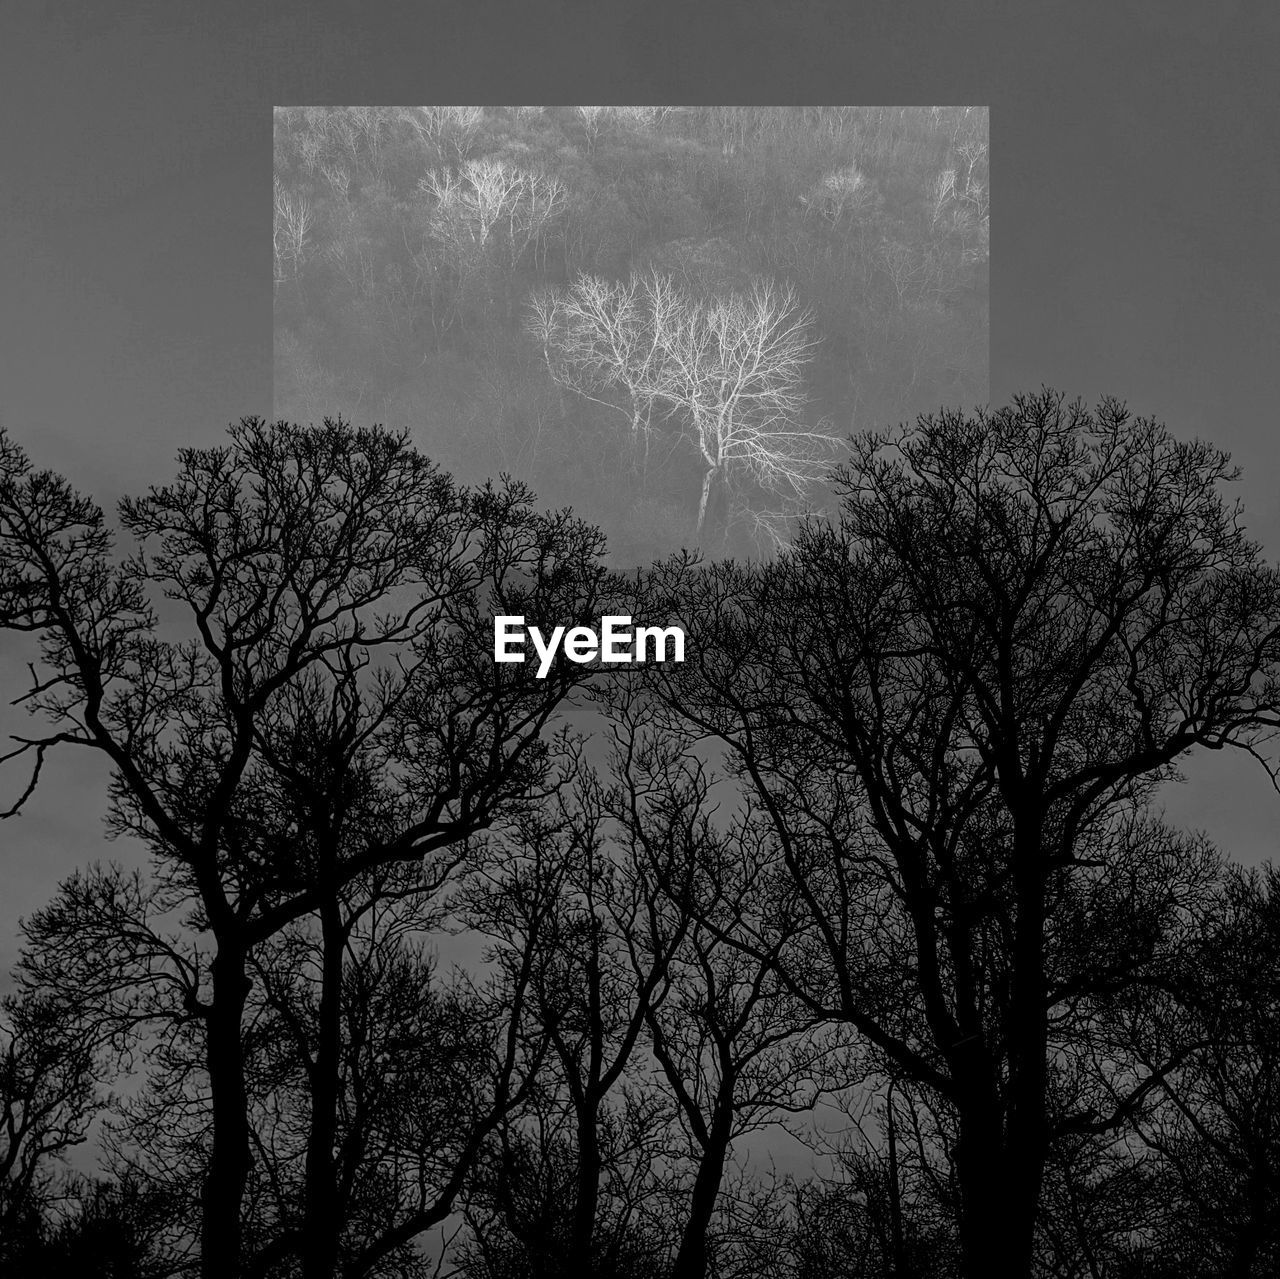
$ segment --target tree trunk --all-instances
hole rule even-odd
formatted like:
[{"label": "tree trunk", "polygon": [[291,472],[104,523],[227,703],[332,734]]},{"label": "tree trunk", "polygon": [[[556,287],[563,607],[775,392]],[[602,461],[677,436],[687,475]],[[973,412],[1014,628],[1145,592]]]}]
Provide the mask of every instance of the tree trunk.
[{"label": "tree trunk", "polygon": [[1017,909],[1010,1015],[1007,1138],[1008,1196],[1006,1207],[1007,1229],[1015,1242],[1024,1273],[1029,1273],[1047,1144],[1047,1016],[1045,960],[1045,885],[1041,824],[1038,812],[1015,812],[1014,874]]},{"label": "tree trunk", "polygon": [[697,539],[701,543],[709,497],[713,480],[716,473],[715,469],[708,469],[704,473],[697,519],[696,531]]},{"label": "tree trunk", "polygon": [[1232,1253],[1230,1267],[1227,1273],[1230,1279],[1248,1279],[1255,1271],[1256,1262],[1264,1241],[1267,1217],[1266,1186],[1268,1175],[1265,1166],[1260,1168],[1255,1164],[1248,1180],[1247,1201],[1248,1206],[1246,1218],[1238,1233]]},{"label": "tree trunk", "polygon": [[1045,1004],[1044,939],[1045,917],[1040,827],[1035,813],[1015,812],[1014,876],[1017,908],[1008,1045],[1008,1079],[1002,1091],[999,1067],[984,1046],[974,1045],[966,1053],[963,1066],[965,1102],[960,1107],[960,1140],[956,1149],[956,1167],[961,1189],[961,1240],[966,1274],[973,1279],[1029,1279],[1046,1149],[1047,1026]]},{"label": "tree trunk", "polygon": [[241,945],[218,938],[218,950],[211,963],[212,999],[206,1022],[206,1057],[212,1109],[212,1149],[201,1194],[201,1279],[239,1279],[242,1272],[241,1206],[250,1166],[250,1138],[241,1034],[243,1011],[251,985],[245,970],[245,956]]},{"label": "tree trunk", "polygon": [[896,1119],[893,1104],[893,1087],[891,1082],[888,1092],[887,1107],[888,1163],[890,1223],[893,1279],[908,1279],[905,1251],[897,1147]]},{"label": "tree trunk", "polygon": [[1011,1178],[1007,1152],[1001,1139],[999,1120],[988,1114],[961,1114],[960,1138],[955,1150],[955,1165],[960,1188],[960,1239],[964,1274],[971,1279],[1030,1279],[1030,1251],[1022,1245],[1023,1230],[1019,1229],[1010,1200]]},{"label": "tree trunk", "polygon": [[732,1089],[729,1085],[730,1099],[721,1098],[717,1103],[716,1111],[699,1164],[690,1201],[690,1210],[669,1279],[705,1279],[707,1264],[707,1234],[714,1213],[729,1148],[733,1120]]},{"label": "tree trunk", "polygon": [[590,1106],[579,1114],[577,1128],[578,1154],[573,1218],[570,1239],[570,1273],[590,1276],[594,1266],[593,1248],[599,1197],[599,1186],[602,1161],[599,1146],[599,1136],[595,1108]]},{"label": "tree trunk", "polygon": [[343,1213],[338,1202],[334,1163],[340,1071],[341,1031],[341,991],[344,938],[336,895],[327,899],[321,908],[322,950],[322,979],[318,1015],[318,1033],[314,1065],[310,1081],[311,1111],[306,1158],[304,1230],[301,1259],[304,1279],[335,1279]]}]

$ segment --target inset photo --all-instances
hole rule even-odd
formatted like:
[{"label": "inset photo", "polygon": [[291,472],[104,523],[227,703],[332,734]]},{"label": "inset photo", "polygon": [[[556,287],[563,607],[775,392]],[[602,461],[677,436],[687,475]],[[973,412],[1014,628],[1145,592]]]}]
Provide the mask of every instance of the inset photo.
[{"label": "inset photo", "polygon": [[792,540],[800,517],[831,506],[828,478],[854,433],[988,397],[989,117],[986,107],[374,106],[277,106],[275,117],[273,213],[275,417],[306,423],[336,414],[409,432],[416,447],[467,483],[504,473],[526,482],[547,506],[567,505],[605,530],[614,563],[638,563],[685,546],[712,556],[771,556]]}]

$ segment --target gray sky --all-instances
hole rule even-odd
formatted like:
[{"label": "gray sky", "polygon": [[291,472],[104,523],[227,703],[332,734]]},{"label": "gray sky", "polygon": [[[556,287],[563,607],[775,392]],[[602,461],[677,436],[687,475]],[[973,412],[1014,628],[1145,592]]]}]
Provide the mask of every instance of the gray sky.
[{"label": "gray sky", "polygon": [[[1065,4],[936,6],[777,3],[609,5],[466,6],[467,24],[435,4],[366,5],[348,13],[349,28],[325,22],[316,6],[134,4],[125,18],[76,0],[54,7],[21,2],[6,17],[0,88],[0,418],[35,457],[106,500],[165,476],[178,446],[215,441],[229,420],[270,407],[270,108],[275,102],[550,101],[990,103],[993,196],[991,386],[993,403],[1043,382],[1091,398],[1110,391],[1184,435],[1200,434],[1229,448],[1242,466],[1251,527],[1273,556],[1280,552],[1280,509],[1273,481],[1279,459],[1280,341],[1276,71],[1280,13],[1275,5],[1222,4],[1179,18],[1164,4]],[[99,823],[105,775],[96,761],[61,758],[23,818],[0,825],[0,972],[13,961],[15,918],[41,903],[73,865],[107,855]],[[1192,782],[1170,797],[1169,812],[1248,860],[1272,854],[1280,802],[1246,761],[1218,756],[1187,769]],[[13,687],[20,651],[0,645],[0,682]]]}]

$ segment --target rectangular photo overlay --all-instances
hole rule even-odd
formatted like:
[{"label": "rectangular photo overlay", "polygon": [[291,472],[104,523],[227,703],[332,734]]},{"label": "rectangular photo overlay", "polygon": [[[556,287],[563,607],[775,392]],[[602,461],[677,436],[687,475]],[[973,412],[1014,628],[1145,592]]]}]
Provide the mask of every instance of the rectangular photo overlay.
[{"label": "rectangular photo overlay", "polygon": [[567,505],[605,530],[614,562],[640,562],[685,545],[709,555],[771,554],[791,540],[798,516],[828,506],[827,478],[852,432],[894,425],[941,404],[971,406],[988,398],[989,121],[983,106],[668,107],[292,106],[276,108],[274,194],[275,416],[305,422],[335,415],[409,431],[417,448],[467,483],[504,472],[528,483],[547,506]]}]

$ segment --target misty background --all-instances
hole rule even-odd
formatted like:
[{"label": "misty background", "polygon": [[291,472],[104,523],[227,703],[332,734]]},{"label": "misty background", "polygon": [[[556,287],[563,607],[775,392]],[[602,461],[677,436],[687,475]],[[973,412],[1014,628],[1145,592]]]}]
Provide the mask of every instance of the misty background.
[{"label": "misty background", "polygon": [[[614,562],[638,564],[695,541],[711,552],[770,553],[799,514],[825,505],[823,477],[851,433],[946,403],[978,404],[988,398],[989,118],[984,107],[811,106],[807,107],[278,106],[274,113],[275,416],[310,422],[336,413],[403,426],[429,455],[468,482],[503,472],[525,479],[548,505],[569,505],[607,531]],[[745,405],[737,424],[712,421]]]}]

